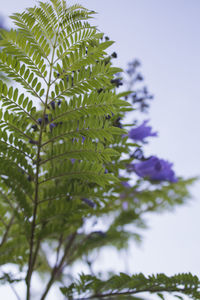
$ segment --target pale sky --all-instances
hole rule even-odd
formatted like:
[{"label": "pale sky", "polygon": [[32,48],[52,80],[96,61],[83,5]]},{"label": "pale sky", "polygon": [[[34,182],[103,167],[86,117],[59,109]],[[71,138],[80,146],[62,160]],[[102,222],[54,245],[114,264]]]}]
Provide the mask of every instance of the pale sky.
[{"label": "pale sky", "polygon": [[[142,72],[145,77],[145,82],[155,97],[152,103],[149,115],[143,118],[150,118],[154,129],[159,131],[159,138],[154,138],[146,148],[146,152],[174,162],[174,168],[177,174],[186,177],[200,174],[200,84],[200,0],[126,0],[122,1],[110,0],[81,0],[77,1],[90,9],[97,11],[96,22],[100,29],[116,42],[113,48],[118,54],[117,64],[124,69],[128,61],[137,58],[142,62]],[[148,223],[151,229],[143,233],[145,237],[141,248],[132,246],[130,251],[129,270],[134,273],[139,272],[149,273],[164,272],[170,275],[181,272],[191,272],[200,276],[200,236],[199,232],[200,224],[200,184],[199,182],[191,189],[195,199],[187,206],[178,209],[173,213],[167,213],[160,215],[150,216]],[[21,11],[26,7],[35,5],[36,1],[30,0],[7,0],[2,3],[0,13],[6,16]],[[14,300],[13,294],[8,293],[3,299]],[[118,258],[112,260],[115,266]],[[0,288],[0,292],[4,292],[5,288]],[[110,259],[105,262],[110,264]]]}]

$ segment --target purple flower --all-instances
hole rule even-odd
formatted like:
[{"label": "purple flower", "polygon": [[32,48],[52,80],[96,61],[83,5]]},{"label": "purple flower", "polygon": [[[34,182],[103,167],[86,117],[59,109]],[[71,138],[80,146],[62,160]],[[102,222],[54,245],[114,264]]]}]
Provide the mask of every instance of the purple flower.
[{"label": "purple flower", "polygon": [[48,121],[48,114],[45,114],[44,119],[46,124],[47,122],[48,124],[49,119]]},{"label": "purple flower", "polygon": [[82,201],[85,203],[89,206],[93,208],[97,207],[96,206],[96,204],[92,201],[87,198],[82,198]]},{"label": "purple flower", "polygon": [[144,161],[142,161],[138,163],[129,165],[129,170],[133,170],[139,177],[146,177],[154,181],[162,181],[177,182],[178,180],[174,172],[171,168],[173,164],[165,160],[157,158],[158,157],[152,156],[150,158]]},{"label": "purple flower", "polygon": [[51,133],[53,129],[54,128],[56,127],[56,124],[52,123],[49,125],[50,128]]},{"label": "purple flower", "polygon": [[42,118],[38,118],[38,120],[37,120],[40,125],[42,124]]},{"label": "purple flower", "polygon": [[52,101],[50,104],[53,110],[55,110],[55,101]]},{"label": "purple flower", "polygon": [[144,142],[144,140],[146,137],[153,136],[157,136],[157,132],[152,132],[152,128],[151,126],[147,126],[148,120],[145,120],[139,127],[131,129],[128,134],[129,138],[130,138],[136,141],[140,141]]}]

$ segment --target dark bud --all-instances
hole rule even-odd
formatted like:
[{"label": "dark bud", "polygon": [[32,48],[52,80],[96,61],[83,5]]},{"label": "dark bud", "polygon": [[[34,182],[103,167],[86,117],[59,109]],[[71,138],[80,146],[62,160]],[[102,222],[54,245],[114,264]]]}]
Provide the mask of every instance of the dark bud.
[{"label": "dark bud", "polygon": [[115,113],[111,113],[111,115],[107,115],[105,118],[108,120],[111,119],[112,116],[113,118],[114,114]]},{"label": "dark bud", "polygon": [[123,85],[123,84],[119,78],[115,79],[112,79],[110,82],[118,88],[119,86]]},{"label": "dark bud", "polygon": [[45,123],[47,124],[49,120],[48,119],[48,114],[45,114],[44,119]]},{"label": "dark bud", "polygon": [[[33,163],[35,166],[37,164],[37,160],[34,160]],[[39,158],[39,162],[41,162],[41,158]]]},{"label": "dark bud", "polygon": [[140,66],[141,66],[141,64],[136,58],[132,63],[133,67],[136,68]]},{"label": "dark bud", "polygon": [[133,158],[140,160],[144,158],[143,151],[139,148],[137,148],[133,154],[130,156]]},{"label": "dark bud", "polygon": [[121,119],[119,116],[115,121],[113,125],[116,127],[121,128],[123,127],[120,121],[121,121]]},{"label": "dark bud", "polygon": [[52,123],[49,125],[50,128],[51,133],[53,129],[54,128],[56,127],[56,124]]},{"label": "dark bud", "polygon": [[55,110],[55,101],[52,101],[50,104],[53,110]]},{"label": "dark bud", "polygon": [[130,75],[128,76],[133,76],[136,72],[138,67],[141,65],[139,61],[138,60],[134,60],[134,61],[128,64],[128,68],[127,73]]},{"label": "dark bud", "polygon": [[38,141],[33,140],[29,140],[29,143],[34,145],[38,145]]},{"label": "dark bud", "polygon": [[107,41],[111,39],[107,36],[105,36],[105,40]]},{"label": "dark bud", "polygon": [[98,94],[99,94],[104,90],[101,88],[97,90]]},{"label": "dark bud", "polygon": [[82,201],[88,205],[89,206],[93,208],[95,208],[96,204],[92,201],[86,198],[82,198]]},{"label": "dark bud", "polygon": [[134,101],[137,97],[137,93],[135,92],[131,94],[131,95]]},{"label": "dark bud", "polygon": [[96,234],[103,237],[106,237],[106,233],[101,231],[96,231],[92,232],[92,234]]},{"label": "dark bud", "polygon": [[35,131],[39,130],[38,129],[37,125],[35,124],[36,125],[32,125],[31,128]]},{"label": "dark bud", "polygon": [[143,91],[145,95],[148,94],[148,90],[146,86],[144,86],[143,89]]},{"label": "dark bud", "polygon": [[61,100],[58,100],[58,101],[57,105],[60,106],[61,104]]},{"label": "dark bud", "polygon": [[59,72],[58,74],[57,72],[57,78],[61,77],[60,76]]},{"label": "dark bud", "polygon": [[145,80],[144,79],[142,75],[140,74],[138,74],[136,78],[136,80],[141,81]]},{"label": "dark bud", "polygon": [[88,51],[88,47],[86,47],[86,51],[85,53],[87,56]]},{"label": "dark bud", "polygon": [[42,124],[42,118],[38,118],[38,120],[37,120],[40,125]]},{"label": "dark bud", "polygon": [[108,115],[105,117],[107,121],[108,120],[112,118],[110,117],[112,116]]},{"label": "dark bud", "polygon": [[[104,61],[105,65],[109,64],[111,59],[111,57],[107,57]],[[97,60],[97,62],[98,62],[98,61]]]},{"label": "dark bud", "polygon": [[[44,120],[47,125],[48,121],[48,114],[45,114],[44,119]],[[38,120],[37,120],[40,125],[42,124],[42,118],[38,118]]]},{"label": "dark bud", "polygon": [[32,181],[32,177],[29,175],[28,175],[27,179],[30,183]]},{"label": "dark bud", "polygon": [[114,51],[111,55],[111,57],[116,58],[117,58],[117,53],[115,52]]}]

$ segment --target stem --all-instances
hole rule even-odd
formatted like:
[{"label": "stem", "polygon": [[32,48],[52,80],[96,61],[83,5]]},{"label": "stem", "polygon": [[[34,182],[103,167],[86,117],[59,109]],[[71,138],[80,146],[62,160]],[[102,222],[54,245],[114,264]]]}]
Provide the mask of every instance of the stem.
[{"label": "stem", "polygon": [[0,244],[0,247],[2,247],[2,245],[6,242],[9,231],[14,221],[15,216],[13,215],[10,220],[10,221],[6,227],[6,230],[3,236],[2,240]]},{"label": "stem", "polygon": [[27,276],[26,279],[27,288],[27,292],[26,299],[29,300],[30,298],[30,286],[33,269],[34,265],[33,264],[33,254],[34,240],[35,228],[37,211],[38,201],[38,188],[39,170],[40,152],[41,147],[42,133],[42,125],[41,127],[38,145],[37,160],[36,172],[35,187],[35,197],[34,202],[33,219],[31,227],[30,249],[29,259]]},{"label": "stem", "polygon": [[[30,300],[30,287],[32,274],[34,269],[34,265],[36,260],[37,253],[38,253],[40,243],[37,248],[36,246],[35,256],[34,253],[33,254],[35,230],[37,213],[38,203],[39,180],[40,162],[40,154],[42,142],[42,136],[44,124],[44,122],[42,122],[40,129],[40,131],[38,143],[38,147],[36,164],[36,168],[35,189],[35,196],[34,203],[33,216],[33,220],[31,226],[30,248],[29,260],[28,265],[28,269],[26,278],[27,292],[26,296],[26,300]],[[51,80],[53,68],[53,63],[55,52],[55,47],[57,40],[57,35],[56,35],[54,44],[53,48],[52,57],[50,65],[49,79],[48,82],[47,91],[44,108],[43,115],[43,121],[44,119],[47,107],[48,100],[51,83]]]},{"label": "stem", "polygon": [[53,269],[52,270],[51,276],[44,292],[40,300],[44,300],[50,289],[52,285],[56,279],[56,278],[60,272],[66,259],[66,258],[71,247],[77,234],[76,232],[73,234],[72,234],[69,240],[69,241],[66,246],[64,252],[62,259],[61,259],[59,264],[56,263]]}]

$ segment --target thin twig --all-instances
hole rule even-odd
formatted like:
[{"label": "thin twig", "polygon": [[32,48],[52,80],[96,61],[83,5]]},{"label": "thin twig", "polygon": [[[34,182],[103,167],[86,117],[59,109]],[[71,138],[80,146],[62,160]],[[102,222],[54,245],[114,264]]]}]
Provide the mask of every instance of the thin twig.
[{"label": "thin twig", "polygon": [[56,265],[57,265],[59,258],[60,250],[62,245],[63,239],[63,235],[62,233],[59,239],[57,250],[56,257]]},{"label": "thin twig", "polygon": [[5,227],[7,227],[7,225],[1,216],[0,215],[0,220]]},{"label": "thin twig", "polygon": [[11,283],[10,285],[10,289],[11,288],[15,295],[18,300],[22,300],[21,299],[16,290],[14,287],[14,285],[13,287]]},{"label": "thin twig", "polygon": [[6,230],[1,241],[0,246],[1,248],[5,242],[6,242],[9,231],[14,221],[15,216],[13,215],[10,220],[10,221],[6,227]]},{"label": "thin twig", "polygon": [[77,232],[73,233],[75,234],[72,234],[67,244],[66,245],[63,256],[61,259],[59,265],[55,264],[54,268],[52,270],[51,276],[44,292],[40,300],[44,300],[52,285],[56,279],[58,275],[59,275],[65,261],[67,257],[69,251],[74,241],[77,234]]}]

